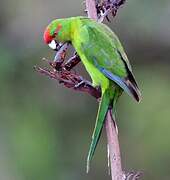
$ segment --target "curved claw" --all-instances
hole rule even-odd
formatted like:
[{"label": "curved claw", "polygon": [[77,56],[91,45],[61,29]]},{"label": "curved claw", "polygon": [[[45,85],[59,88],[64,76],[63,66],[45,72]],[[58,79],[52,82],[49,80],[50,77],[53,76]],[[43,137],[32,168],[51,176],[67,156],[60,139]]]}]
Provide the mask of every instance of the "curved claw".
[{"label": "curved claw", "polygon": [[126,174],[126,179],[124,180],[138,180],[140,178],[141,174],[141,172],[128,172],[130,173]]},{"label": "curved claw", "polygon": [[75,89],[77,89],[84,86],[92,86],[91,82],[88,81],[83,79],[82,77],[82,79],[79,83],[74,86]]}]

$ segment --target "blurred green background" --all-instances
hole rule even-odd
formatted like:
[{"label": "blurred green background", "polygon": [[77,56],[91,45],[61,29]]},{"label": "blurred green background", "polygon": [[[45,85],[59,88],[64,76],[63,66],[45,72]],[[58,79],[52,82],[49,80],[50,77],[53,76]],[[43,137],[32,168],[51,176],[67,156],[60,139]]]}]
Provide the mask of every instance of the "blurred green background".
[{"label": "blurred green background", "polygon": [[[91,166],[91,172],[87,175],[85,171],[87,153],[95,120],[97,109],[97,105],[96,100],[86,94],[80,93],[64,88],[46,77],[40,75],[33,70],[34,64],[42,64],[41,57],[53,58],[54,54],[42,41],[43,30],[52,19],[71,16],[83,15],[83,5],[82,1],[74,0],[50,0],[46,1],[42,0],[1,0],[0,7],[0,180],[85,180],[90,179],[107,180],[111,179],[107,169],[106,144],[105,130],[103,133]],[[122,158],[124,169],[129,170],[140,170],[144,172],[143,179],[148,180],[170,180],[170,174],[170,90],[170,64],[169,60],[170,54],[170,1],[166,0],[130,0],[119,11],[116,18],[109,24],[119,37],[125,48],[133,67],[134,73],[142,91],[143,99],[141,103],[137,105],[128,95],[123,95],[118,104],[117,112],[118,116],[119,135],[122,153]],[[81,74],[86,75],[85,70],[80,66]]]}]

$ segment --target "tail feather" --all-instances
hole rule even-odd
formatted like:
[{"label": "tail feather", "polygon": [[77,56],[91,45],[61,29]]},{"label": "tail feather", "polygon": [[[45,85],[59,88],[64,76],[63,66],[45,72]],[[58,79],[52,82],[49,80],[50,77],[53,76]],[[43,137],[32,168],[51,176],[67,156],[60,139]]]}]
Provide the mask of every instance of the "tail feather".
[{"label": "tail feather", "polygon": [[132,72],[128,69],[127,65],[125,63],[128,74],[127,78],[125,78],[125,81],[127,85],[134,97],[138,102],[141,100],[141,92],[140,91],[137,83]]},{"label": "tail feather", "polygon": [[101,134],[102,128],[104,123],[105,117],[109,108],[110,102],[111,104],[110,100],[110,96],[108,90],[106,90],[102,95],[101,100],[99,106],[98,113],[97,115],[95,127],[93,132],[92,139],[90,147],[88,154],[87,161],[87,173],[89,172],[90,162],[91,161],[95,151],[97,145]]},{"label": "tail feather", "polygon": [[127,87],[130,92],[130,95],[135,98],[136,101],[139,102],[140,102],[141,98],[141,94],[138,87],[134,84],[132,84],[132,82],[128,79],[125,78],[124,80],[124,84],[125,83]]}]

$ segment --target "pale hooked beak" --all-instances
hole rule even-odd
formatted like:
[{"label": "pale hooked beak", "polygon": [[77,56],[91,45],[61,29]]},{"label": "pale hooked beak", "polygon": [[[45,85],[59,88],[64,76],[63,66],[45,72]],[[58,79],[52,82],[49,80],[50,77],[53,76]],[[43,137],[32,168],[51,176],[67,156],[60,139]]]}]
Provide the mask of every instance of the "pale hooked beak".
[{"label": "pale hooked beak", "polygon": [[48,44],[50,48],[57,51],[61,48],[62,44],[58,43],[54,40],[53,40]]},{"label": "pale hooked beak", "polygon": [[47,45],[50,45],[48,46],[54,50],[56,50],[57,46],[57,44],[55,40],[53,40]]}]

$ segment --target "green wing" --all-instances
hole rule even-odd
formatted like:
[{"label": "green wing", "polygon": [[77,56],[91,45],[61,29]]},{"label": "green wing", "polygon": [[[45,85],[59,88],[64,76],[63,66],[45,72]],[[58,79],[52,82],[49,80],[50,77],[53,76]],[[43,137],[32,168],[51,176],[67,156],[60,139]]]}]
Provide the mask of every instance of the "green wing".
[{"label": "green wing", "polygon": [[101,23],[98,23],[92,20],[88,19],[84,19],[84,21],[81,29],[80,36],[82,37],[81,44],[82,51],[83,51],[87,59],[97,68],[108,78],[113,81],[117,84],[129,94],[135,98],[138,102],[140,99],[140,92],[137,84],[132,73],[131,67],[127,57],[120,42],[117,37],[108,27]]},{"label": "green wing", "polygon": [[136,81],[134,77],[130,63],[124,50],[124,49],[119,40],[115,34],[109,27],[104,24],[101,23],[101,29],[106,32],[109,37],[114,41],[115,48],[117,48],[119,52],[120,58],[124,61],[128,75],[128,77],[135,87],[136,85],[136,87],[138,90],[139,92],[139,89]]}]

